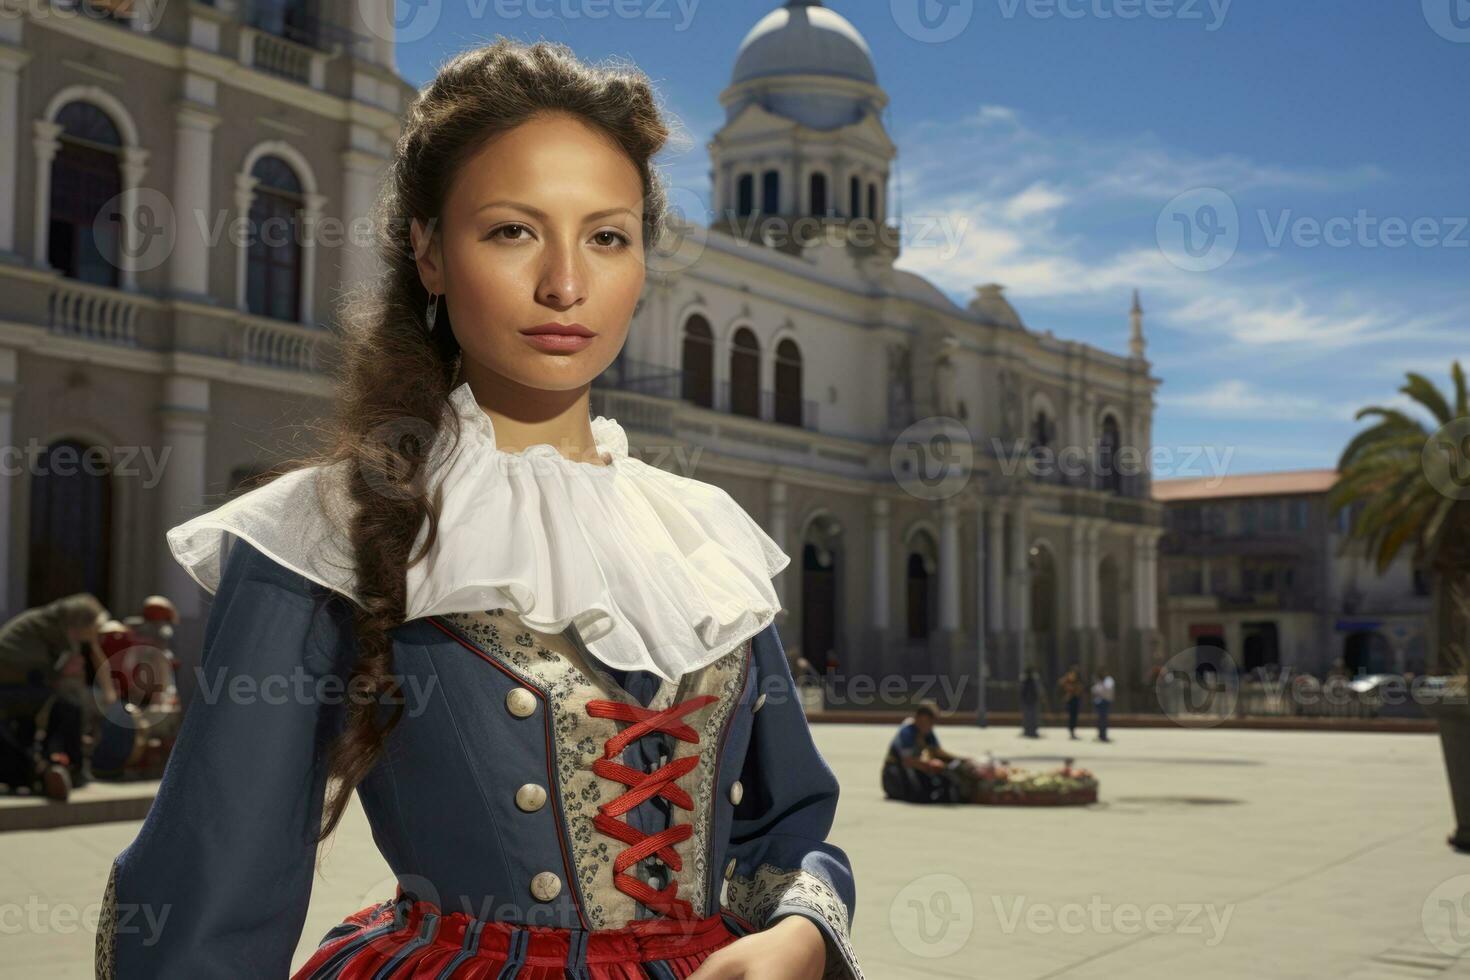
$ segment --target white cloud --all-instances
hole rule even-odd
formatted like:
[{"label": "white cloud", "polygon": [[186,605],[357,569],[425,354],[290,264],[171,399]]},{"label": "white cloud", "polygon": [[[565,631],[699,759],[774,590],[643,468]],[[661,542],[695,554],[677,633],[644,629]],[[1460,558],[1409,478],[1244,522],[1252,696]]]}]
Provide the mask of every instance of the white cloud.
[{"label": "white cloud", "polygon": [[1160,393],[1159,404],[1161,411],[1175,411],[1212,418],[1281,419],[1335,421],[1341,419],[1341,410],[1326,405],[1313,397],[1264,388],[1245,379],[1224,379],[1207,388]]},{"label": "white cloud", "polygon": [[1024,220],[1033,216],[1056,210],[1068,202],[1068,197],[1041,182],[1037,182],[1011,198],[1004,206],[1005,216],[1012,221]]}]

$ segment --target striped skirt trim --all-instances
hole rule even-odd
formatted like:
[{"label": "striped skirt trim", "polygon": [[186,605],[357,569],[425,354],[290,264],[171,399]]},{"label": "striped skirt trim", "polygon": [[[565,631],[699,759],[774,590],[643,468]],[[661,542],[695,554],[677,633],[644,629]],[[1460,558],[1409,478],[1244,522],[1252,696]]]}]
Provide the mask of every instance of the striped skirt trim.
[{"label": "striped skirt trim", "polygon": [[383,980],[405,978],[453,980],[683,980],[717,949],[754,930],[751,924],[727,909],[699,920],[651,919],[618,929],[589,931],[481,920],[462,912],[444,913],[433,904],[403,892],[398,897],[357,911],[326,933],[312,957],[292,976],[292,980]]}]

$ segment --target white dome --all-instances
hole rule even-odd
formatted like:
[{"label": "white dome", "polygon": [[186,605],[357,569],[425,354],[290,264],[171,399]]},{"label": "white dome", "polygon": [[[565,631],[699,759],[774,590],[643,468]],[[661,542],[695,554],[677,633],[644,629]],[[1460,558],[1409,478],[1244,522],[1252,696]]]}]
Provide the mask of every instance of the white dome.
[{"label": "white dome", "polygon": [[732,75],[731,85],[757,78],[777,75],[812,74],[845,78],[876,84],[877,80],[870,49],[861,34],[841,15],[821,5],[821,0],[790,0],[786,4],[768,14],[755,25],[741,43]]}]

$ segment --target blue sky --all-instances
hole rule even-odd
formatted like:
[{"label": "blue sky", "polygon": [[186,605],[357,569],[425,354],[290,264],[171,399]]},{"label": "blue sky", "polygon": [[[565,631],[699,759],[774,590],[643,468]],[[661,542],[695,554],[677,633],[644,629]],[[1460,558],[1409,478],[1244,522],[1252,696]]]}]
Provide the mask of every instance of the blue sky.
[{"label": "blue sky", "polygon": [[[1177,461],[1206,446],[1234,473],[1333,466],[1364,403],[1399,404],[1404,371],[1420,370],[1445,387],[1453,358],[1470,364],[1470,0],[948,0],[924,0],[945,38],[927,37],[913,22],[917,0],[827,0],[867,38],[890,103],[885,122],[900,151],[895,187],[912,241],[898,264],[929,278],[963,306],[978,283],[1000,282],[1029,327],[1123,352],[1131,289],[1141,289],[1153,372],[1161,379],[1153,442]],[[686,147],[660,161],[675,187],[708,199],[706,142],[724,119],[718,102],[741,38],[778,0],[430,0],[411,21],[397,51],[402,74],[421,85],[444,57],[497,35],[563,40],[585,58],[628,57],[649,74],[689,138]],[[927,244],[920,235],[937,221],[956,235],[957,248]]]}]

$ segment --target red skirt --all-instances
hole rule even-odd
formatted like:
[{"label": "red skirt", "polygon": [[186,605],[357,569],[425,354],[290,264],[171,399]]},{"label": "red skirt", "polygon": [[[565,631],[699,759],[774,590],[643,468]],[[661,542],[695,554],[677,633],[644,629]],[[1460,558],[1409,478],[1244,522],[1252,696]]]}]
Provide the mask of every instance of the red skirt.
[{"label": "red skirt", "polygon": [[327,933],[311,958],[292,976],[291,980],[372,980],[376,978],[429,978],[444,980],[641,980],[648,978],[686,978],[716,950],[753,930],[751,924],[727,910],[696,920],[650,919],[617,929],[586,931],[476,919],[465,912],[444,913],[433,904],[400,890],[397,897],[355,912]]}]

